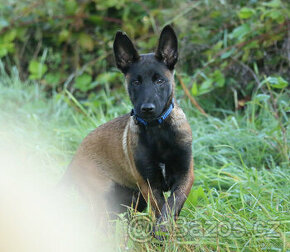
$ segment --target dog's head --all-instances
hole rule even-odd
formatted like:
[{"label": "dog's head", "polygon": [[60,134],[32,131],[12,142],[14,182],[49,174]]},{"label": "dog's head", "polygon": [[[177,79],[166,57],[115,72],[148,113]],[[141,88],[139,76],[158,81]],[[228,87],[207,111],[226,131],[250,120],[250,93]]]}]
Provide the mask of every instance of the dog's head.
[{"label": "dog's head", "polygon": [[169,25],[164,27],[161,33],[156,53],[144,54],[139,55],[133,44],[126,34],[122,32],[117,32],[114,43],[114,53],[117,67],[124,73],[126,79],[128,92],[136,113],[143,118],[148,120],[152,120],[160,116],[170,103],[173,96],[174,82],[173,70],[178,58],[177,43],[177,38],[173,29]]}]

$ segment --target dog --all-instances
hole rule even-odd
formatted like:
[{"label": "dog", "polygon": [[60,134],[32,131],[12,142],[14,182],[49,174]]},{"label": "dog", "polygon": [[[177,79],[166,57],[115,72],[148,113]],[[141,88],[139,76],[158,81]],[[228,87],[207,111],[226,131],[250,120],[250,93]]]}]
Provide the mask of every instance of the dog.
[{"label": "dog", "polygon": [[[143,212],[149,202],[154,210],[158,223],[165,221],[171,216],[177,218],[191,189],[194,179],[192,149],[192,134],[190,126],[183,111],[176,102],[174,94],[175,85],[174,80],[174,68],[178,58],[178,44],[177,37],[172,27],[168,25],[163,28],[160,35],[157,49],[155,53],[143,54],[139,55],[134,45],[127,35],[119,30],[116,34],[113,46],[116,64],[125,77],[127,90],[133,106],[132,111],[100,126],[90,133],[82,142],[68,168],[68,173],[80,190],[88,199],[93,209],[98,209],[99,213],[105,210],[119,213],[126,210],[126,205]],[[171,192],[170,196],[166,199],[163,192]]]}]

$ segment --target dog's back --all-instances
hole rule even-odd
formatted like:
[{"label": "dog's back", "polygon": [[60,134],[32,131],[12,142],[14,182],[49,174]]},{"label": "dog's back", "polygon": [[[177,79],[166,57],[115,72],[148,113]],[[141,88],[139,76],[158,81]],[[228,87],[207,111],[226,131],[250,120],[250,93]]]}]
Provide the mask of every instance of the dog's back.
[{"label": "dog's back", "polygon": [[77,185],[83,195],[95,204],[104,206],[103,197],[114,187],[116,183],[124,186],[130,188],[137,190],[136,180],[130,170],[130,164],[126,155],[129,151],[127,150],[128,146],[127,142],[128,135],[125,130],[130,120],[130,115],[126,114],[102,125],[90,133],[83,141],[79,147],[67,171],[72,182]]}]

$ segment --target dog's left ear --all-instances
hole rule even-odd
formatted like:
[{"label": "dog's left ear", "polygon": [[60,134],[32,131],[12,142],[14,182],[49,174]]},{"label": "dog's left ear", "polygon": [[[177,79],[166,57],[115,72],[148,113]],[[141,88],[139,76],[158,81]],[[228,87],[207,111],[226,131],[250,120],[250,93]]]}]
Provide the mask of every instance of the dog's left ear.
[{"label": "dog's left ear", "polygon": [[159,60],[164,62],[170,70],[173,70],[176,63],[178,59],[178,46],[177,37],[173,29],[170,25],[166,25],[163,29],[160,36],[157,51],[156,49],[155,57]]}]

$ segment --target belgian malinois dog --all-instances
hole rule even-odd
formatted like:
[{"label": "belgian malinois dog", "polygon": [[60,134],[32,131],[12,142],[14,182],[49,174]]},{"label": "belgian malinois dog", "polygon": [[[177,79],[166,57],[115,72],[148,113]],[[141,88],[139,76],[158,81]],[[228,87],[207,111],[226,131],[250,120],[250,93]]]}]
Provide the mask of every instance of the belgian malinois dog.
[{"label": "belgian malinois dog", "polygon": [[[125,77],[127,90],[133,106],[132,112],[117,118],[100,126],[88,135],[81,144],[69,167],[68,172],[80,189],[88,198],[94,208],[105,209],[115,212],[125,211],[125,206],[132,206],[139,211],[145,209],[149,200],[159,222],[166,220],[171,215],[177,218],[190,191],[194,180],[192,150],[192,135],[190,127],[182,110],[176,102],[174,95],[174,67],[178,58],[177,36],[171,26],[166,26],[161,33],[156,53],[143,54],[139,55],[133,44],[126,34],[122,32],[117,32],[114,41],[114,53],[117,67],[121,70]],[[167,190],[172,193],[166,200],[164,194]]]}]

